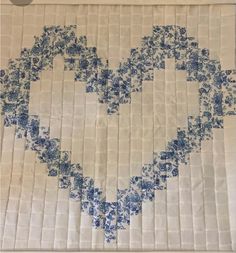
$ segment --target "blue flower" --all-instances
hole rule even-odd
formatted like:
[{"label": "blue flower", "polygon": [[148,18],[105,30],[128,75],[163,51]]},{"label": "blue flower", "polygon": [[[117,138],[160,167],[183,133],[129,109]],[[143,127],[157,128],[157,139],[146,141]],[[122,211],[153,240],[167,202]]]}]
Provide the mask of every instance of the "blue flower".
[{"label": "blue flower", "polygon": [[28,121],[28,114],[22,113],[24,114],[20,114],[18,117],[18,122],[19,126],[23,127],[21,128],[26,128]]},{"label": "blue flower", "polygon": [[17,100],[19,92],[18,90],[12,90],[8,93],[8,97],[9,101],[13,101]]},{"label": "blue flower", "polygon": [[[31,50],[32,54],[35,55],[39,55],[42,51],[42,47],[37,46],[33,46],[33,48]],[[43,43],[43,45],[44,45],[44,44]]]},{"label": "blue flower", "polygon": [[4,77],[5,73],[5,70],[0,70],[0,77]]},{"label": "blue flower", "polygon": [[186,34],[186,28],[182,27],[180,29],[180,34]]},{"label": "blue flower", "polygon": [[80,59],[79,64],[81,69],[87,69],[87,68],[89,65],[89,63],[87,59]]},{"label": "blue flower", "polygon": [[178,169],[173,169],[172,173],[173,177],[178,176]]},{"label": "blue flower", "polygon": [[48,176],[54,176],[52,177],[57,176],[57,170],[53,169],[52,169],[50,170],[49,171]]}]

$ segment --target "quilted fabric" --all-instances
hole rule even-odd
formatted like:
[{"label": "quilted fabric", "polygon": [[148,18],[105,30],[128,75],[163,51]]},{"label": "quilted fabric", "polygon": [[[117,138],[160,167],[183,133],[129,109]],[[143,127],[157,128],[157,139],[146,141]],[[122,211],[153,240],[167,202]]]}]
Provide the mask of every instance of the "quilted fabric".
[{"label": "quilted fabric", "polygon": [[236,124],[235,5],[176,6],[42,5],[31,5],[23,8],[10,5],[2,5],[2,42],[1,95],[1,243],[2,249],[69,249],[166,250],[232,250],[236,248],[236,186]]}]

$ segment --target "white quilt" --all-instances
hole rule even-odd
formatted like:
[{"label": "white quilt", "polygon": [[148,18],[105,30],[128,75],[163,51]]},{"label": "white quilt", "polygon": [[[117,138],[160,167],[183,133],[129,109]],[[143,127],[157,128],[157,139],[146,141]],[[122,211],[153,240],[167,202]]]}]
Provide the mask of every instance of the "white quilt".
[{"label": "white quilt", "polygon": [[0,109],[1,113],[0,138],[1,191],[0,245],[3,250],[51,250],[142,250],[184,250],[229,251],[236,250],[236,39],[236,7],[232,1],[228,4],[174,5],[134,5],[127,5],[89,4],[54,4],[31,3],[23,8],[7,3],[1,5],[1,32]]}]

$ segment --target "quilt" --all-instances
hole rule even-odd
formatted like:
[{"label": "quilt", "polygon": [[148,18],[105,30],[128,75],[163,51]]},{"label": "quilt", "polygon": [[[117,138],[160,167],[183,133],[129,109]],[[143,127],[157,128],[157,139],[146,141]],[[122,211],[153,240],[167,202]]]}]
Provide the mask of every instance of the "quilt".
[{"label": "quilt", "polygon": [[88,4],[63,3],[55,4],[32,3],[23,7],[5,3],[1,5],[1,44],[0,103],[1,119],[0,132],[1,198],[0,246],[4,250],[126,250],[184,250],[229,251],[236,250],[236,34],[236,7],[233,3],[188,5],[150,4]]}]

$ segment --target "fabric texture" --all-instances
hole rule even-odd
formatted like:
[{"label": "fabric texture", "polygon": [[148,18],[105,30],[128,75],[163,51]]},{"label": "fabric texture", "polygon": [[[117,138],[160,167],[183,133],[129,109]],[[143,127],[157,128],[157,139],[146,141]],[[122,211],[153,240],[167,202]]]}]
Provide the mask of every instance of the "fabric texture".
[{"label": "fabric texture", "polygon": [[34,4],[23,8],[11,5],[2,5],[1,44],[2,48],[0,78],[1,82],[0,104],[1,114],[1,249],[55,249],[64,250],[77,249],[148,250],[202,250],[231,251],[236,249],[236,90],[235,5],[130,5],[42,5]]}]

